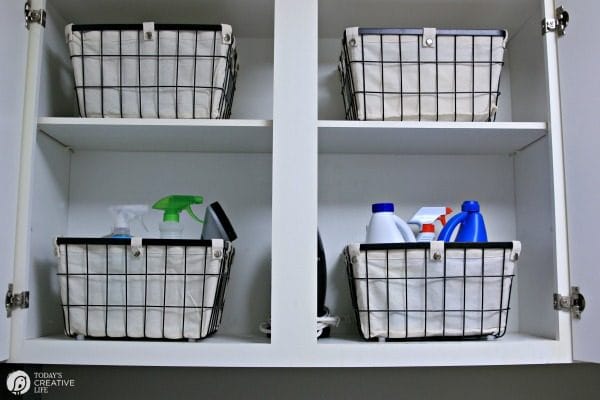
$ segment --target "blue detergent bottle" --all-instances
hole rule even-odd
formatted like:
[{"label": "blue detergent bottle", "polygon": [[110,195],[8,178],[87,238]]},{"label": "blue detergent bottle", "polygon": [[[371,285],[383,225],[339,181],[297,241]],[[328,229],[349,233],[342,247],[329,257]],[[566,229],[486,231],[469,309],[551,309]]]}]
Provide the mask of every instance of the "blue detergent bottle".
[{"label": "blue detergent bottle", "polygon": [[437,240],[440,241],[449,242],[455,228],[460,224],[460,228],[454,242],[487,242],[487,235],[484,220],[482,215],[480,212],[480,207],[478,202],[473,200],[468,200],[463,202],[461,209],[462,212],[451,218],[441,231]]}]

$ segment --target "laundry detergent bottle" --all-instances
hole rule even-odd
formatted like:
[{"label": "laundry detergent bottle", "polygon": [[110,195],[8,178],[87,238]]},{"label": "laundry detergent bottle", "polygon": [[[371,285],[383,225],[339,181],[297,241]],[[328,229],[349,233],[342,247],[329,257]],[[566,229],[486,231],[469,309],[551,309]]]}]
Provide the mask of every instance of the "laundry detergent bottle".
[{"label": "laundry detergent bottle", "polygon": [[197,204],[202,204],[203,200],[202,196],[178,195],[170,195],[159,200],[151,208],[164,211],[163,219],[159,226],[160,234],[160,238],[171,239],[178,239],[183,237],[183,226],[180,222],[180,213],[185,210],[193,219],[201,223],[204,223],[193,212],[190,205]]},{"label": "laundry detergent bottle", "polygon": [[454,231],[459,226],[460,226],[454,242],[487,242],[487,236],[486,229],[483,217],[480,211],[480,207],[478,202],[473,200],[463,201],[461,208],[462,212],[451,218],[440,233],[437,240],[440,241],[449,242]]},{"label": "laundry detergent bottle", "polygon": [[372,215],[367,230],[366,243],[392,243],[415,242],[416,240],[412,230],[406,222],[394,214],[394,205],[391,203],[377,203],[372,205]]}]

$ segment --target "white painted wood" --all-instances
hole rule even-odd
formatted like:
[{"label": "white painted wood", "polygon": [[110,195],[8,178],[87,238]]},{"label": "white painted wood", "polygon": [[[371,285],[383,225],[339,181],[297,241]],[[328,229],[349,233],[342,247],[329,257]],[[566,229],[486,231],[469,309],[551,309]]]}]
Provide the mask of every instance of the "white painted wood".
[{"label": "white painted wood", "polygon": [[317,175],[317,28],[317,0],[298,1],[292,0],[275,0],[275,40],[273,150],[272,308],[272,344],[283,352],[299,351],[316,342],[316,291]]},{"label": "white painted wood", "polygon": [[[89,4],[76,0],[54,0],[57,17],[46,34],[44,83],[40,86],[35,70],[40,62],[34,45],[29,59],[30,73],[21,179],[16,281],[35,290],[35,301],[29,312],[19,312],[13,325],[12,362],[126,365],[256,366],[427,366],[557,363],[572,361],[569,315],[548,310],[552,291],[568,289],[568,277],[559,96],[555,41],[550,34],[543,41],[548,67],[547,81],[540,87],[540,63],[530,63],[539,42],[533,27],[541,17],[539,0],[417,0],[387,1],[329,0],[301,2],[286,0],[219,0],[170,2],[172,22],[198,22],[198,14],[232,24],[241,44],[247,38],[249,49],[241,60],[240,83],[234,104],[234,116],[245,119],[222,121],[85,120],[46,118],[72,115],[71,83],[47,77],[65,77],[62,61],[45,59],[61,52],[60,26],[66,22],[134,22],[164,18],[164,2],[107,2]],[[51,279],[52,257],[48,242],[55,233],[95,234],[106,229],[105,206],[114,200],[136,201],[158,196],[160,190],[200,190],[207,186],[229,199],[241,192],[231,211],[243,232],[232,274],[222,328],[215,336],[197,343],[126,341],[76,341],[62,336],[55,285],[44,285],[44,279]],[[358,339],[350,314],[348,288],[338,254],[345,243],[363,234],[371,194],[399,199],[399,213],[406,217],[420,204],[450,200],[456,207],[470,193],[485,201],[493,235],[510,240],[537,215],[549,217],[544,234],[524,233],[527,241],[540,240],[540,247],[520,264],[507,336],[499,340],[467,342],[366,343]],[[333,43],[347,25],[497,27],[515,31],[515,52],[509,54],[510,117],[502,120],[529,123],[458,124],[364,123],[318,120],[317,98],[326,119],[340,97],[331,74],[326,78],[331,98],[317,88],[323,78],[318,62],[332,63],[318,56],[317,24],[322,43]],[[334,339],[315,341],[316,271],[315,266],[317,215],[323,230],[330,270],[330,289],[326,303],[345,318]],[[274,331],[271,342],[258,332],[257,326],[271,312]],[[42,130],[75,149],[73,156],[44,134],[38,134],[38,148],[34,146],[36,120]],[[49,197],[52,205],[29,210],[32,200]],[[537,214],[533,208],[547,189],[551,194]],[[151,182],[148,171],[167,183],[144,189]],[[530,259],[549,248],[556,252],[541,259]],[[43,92],[39,112],[35,108],[38,87]],[[544,0],[545,14],[550,15],[552,0]],[[249,241],[259,242],[259,249],[250,249]],[[453,180],[452,172],[470,179]],[[508,155],[523,148],[514,161]],[[232,186],[217,180],[231,178]],[[181,167],[186,173],[169,174]],[[236,168],[245,171],[232,178]],[[535,86],[528,95],[527,82]],[[536,280],[539,271],[548,275]],[[383,173],[396,170],[392,178]]]},{"label": "white painted wood", "polygon": [[57,11],[64,16],[71,22],[80,24],[101,23],[140,23],[144,21],[154,21],[159,23],[216,24],[226,23],[232,25],[234,35],[253,38],[273,38],[273,0],[205,0],[201,1],[193,0],[171,0],[166,11],[164,0],[145,0],[141,3],[136,1],[106,0],[99,2],[92,2],[72,0],[53,0]]},{"label": "white painted wood", "polygon": [[83,118],[59,118],[45,117],[38,120],[38,128],[61,143],[75,150],[149,151],[221,152],[246,153],[270,153],[272,148],[272,122],[268,120],[193,120],[171,119],[121,119]]},{"label": "white painted wood", "polygon": [[[567,293],[569,289],[569,265],[567,241],[567,223],[565,193],[564,157],[563,144],[563,136],[561,122],[561,111],[556,33],[549,33],[544,36],[544,49],[546,61],[546,68],[547,80],[549,136],[550,140],[551,188],[553,194],[554,228],[554,234],[556,281],[556,290],[561,293]],[[556,335],[562,343],[568,343],[570,349],[572,344],[571,327],[571,321],[569,313],[559,313],[558,318],[559,323]],[[554,0],[544,0],[544,17],[549,18],[554,17],[555,9]]]},{"label": "white painted wood", "polygon": [[519,150],[538,140],[546,134],[546,122],[524,123],[499,122],[489,123],[470,123],[367,121],[321,121],[319,123],[319,149],[320,153],[391,154],[509,154]]},{"label": "white painted wood", "polygon": [[[18,203],[16,216],[15,249],[14,261],[15,269],[13,282],[16,291],[28,290],[30,251],[30,235],[31,209],[33,201],[32,194],[32,184],[38,101],[40,65],[40,56],[42,47],[43,27],[39,24],[31,24],[28,36],[27,49],[27,64],[25,72],[24,97],[19,170]],[[11,329],[11,358],[21,351],[25,337],[27,310],[20,310],[13,313]],[[32,9],[43,9],[45,5],[45,0],[31,0]]]},{"label": "white painted wood", "polygon": [[524,335],[509,335],[499,340],[455,342],[387,343],[367,343],[363,341],[338,339],[326,339],[313,346],[283,349],[279,346],[253,342],[248,343],[235,338],[229,338],[218,335],[198,343],[178,342],[168,342],[69,340],[59,337],[49,337],[27,340],[24,349],[14,361],[25,363],[64,364],[129,365],[248,367],[356,367],[502,365],[527,364],[553,364],[570,362],[569,352],[561,342]]},{"label": "white painted wood", "polygon": [[509,33],[517,30],[537,11],[539,4],[538,0],[479,0],[475,1],[455,0],[405,0],[401,1],[375,0],[364,1],[358,0],[320,0],[319,5],[319,37],[324,38],[341,37],[344,28],[353,26],[374,27],[403,27],[412,28],[417,27],[478,28],[487,27],[508,29]]},{"label": "white painted wood", "polygon": [[520,314],[518,331],[547,338],[557,339],[559,315],[549,305],[551,301],[549,294],[555,290],[557,273],[555,264],[553,207],[551,181],[551,170],[549,166],[549,137],[545,138],[517,154],[514,158],[515,200],[517,237],[522,243],[523,248],[517,269],[519,302],[518,308]]},{"label": "white painted wood", "polygon": [[[23,25],[23,2],[12,1],[0,3],[0,59],[2,59],[3,71],[0,77],[0,119],[2,126],[2,144],[0,148],[0,184],[4,193],[0,199],[0,224],[2,231],[0,242],[0,293],[4,294],[13,278],[15,236],[17,200],[19,153],[22,124],[22,117],[27,40],[27,32]],[[10,332],[10,321],[2,310],[0,318],[0,361],[8,358],[9,354]]]},{"label": "white painted wood", "polygon": [[579,286],[586,299],[586,308],[581,320],[573,320],[573,350],[575,360],[600,362],[600,346],[597,341],[600,334],[600,265],[594,252],[600,218],[595,209],[600,202],[600,191],[597,175],[599,166],[597,150],[600,145],[597,112],[600,90],[598,75],[600,68],[600,45],[594,37],[600,6],[597,1],[565,1],[561,2],[571,15],[571,22],[564,37],[558,39],[562,117],[565,159],[568,216],[569,253],[572,286]]}]

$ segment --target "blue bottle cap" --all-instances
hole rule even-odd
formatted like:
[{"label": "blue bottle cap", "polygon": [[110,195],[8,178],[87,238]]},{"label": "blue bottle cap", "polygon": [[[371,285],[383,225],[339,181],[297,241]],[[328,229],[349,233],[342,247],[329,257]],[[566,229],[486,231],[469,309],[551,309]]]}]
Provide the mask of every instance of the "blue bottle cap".
[{"label": "blue bottle cap", "polygon": [[394,212],[394,204],[392,203],[374,203],[376,204],[372,204],[372,211],[373,213],[384,212]]},{"label": "blue bottle cap", "polygon": [[464,212],[478,212],[480,211],[480,207],[478,202],[474,200],[467,200],[462,203],[461,210]]}]

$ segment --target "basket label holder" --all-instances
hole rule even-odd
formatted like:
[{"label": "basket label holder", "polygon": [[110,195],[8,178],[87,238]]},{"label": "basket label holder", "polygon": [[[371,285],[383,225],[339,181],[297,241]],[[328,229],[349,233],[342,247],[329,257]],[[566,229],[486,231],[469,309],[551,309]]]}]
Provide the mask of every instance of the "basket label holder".
[{"label": "basket label holder", "polygon": [[437,29],[435,28],[423,28],[422,43],[422,47],[430,48],[434,48],[436,47],[436,43]]},{"label": "basket label holder", "polygon": [[143,22],[143,37],[145,41],[153,40],[155,36],[154,34],[155,32],[155,26],[154,22]]}]

